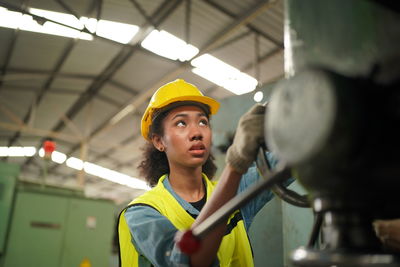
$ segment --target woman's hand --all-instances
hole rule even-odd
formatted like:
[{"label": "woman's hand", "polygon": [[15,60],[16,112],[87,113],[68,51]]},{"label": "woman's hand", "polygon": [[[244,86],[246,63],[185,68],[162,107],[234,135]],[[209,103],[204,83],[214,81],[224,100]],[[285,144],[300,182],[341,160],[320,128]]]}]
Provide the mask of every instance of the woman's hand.
[{"label": "woman's hand", "polygon": [[258,149],[263,142],[264,144],[264,125],[265,109],[266,107],[260,104],[256,104],[240,118],[232,145],[228,148],[226,159],[226,163],[230,165],[233,169],[242,174],[245,173],[256,158]]}]

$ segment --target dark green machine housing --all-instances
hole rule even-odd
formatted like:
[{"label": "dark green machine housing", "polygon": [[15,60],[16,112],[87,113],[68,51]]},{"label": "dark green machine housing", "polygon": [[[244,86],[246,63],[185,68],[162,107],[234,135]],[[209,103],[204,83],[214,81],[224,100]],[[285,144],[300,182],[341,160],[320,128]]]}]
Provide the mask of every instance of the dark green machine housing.
[{"label": "dark green machine housing", "polygon": [[115,206],[111,201],[85,198],[82,191],[67,189],[17,181],[18,172],[8,164],[0,163],[0,254],[0,267],[15,267],[30,266],[53,267],[58,266],[62,267],[85,266],[109,266],[112,247],[115,220],[114,216]]},{"label": "dark green machine housing", "polygon": [[0,161],[0,255],[4,255],[9,224],[11,215],[15,189],[16,181],[19,171],[19,167],[15,165],[10,164],[6,164]]}]

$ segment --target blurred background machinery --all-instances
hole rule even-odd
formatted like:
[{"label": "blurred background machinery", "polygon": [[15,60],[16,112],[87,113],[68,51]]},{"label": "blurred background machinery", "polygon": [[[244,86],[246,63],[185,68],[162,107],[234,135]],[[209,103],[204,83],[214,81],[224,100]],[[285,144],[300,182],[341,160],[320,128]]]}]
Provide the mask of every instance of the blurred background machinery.
[{"label": "blurred background machinery", "polygon": [[115,210],[115,204],[108,200],[86,198],[81,190],[63,188],[28,182],[18,182],[19,169],[18,165],[0,162],[0,217],[0,266],[4,267],[11,266],[86,266],[110,266],[115,222],[114,214]]},{"label": "blurred background machinery", "polygon": [[377,238],[372,223],[376,219],[399,219],[400,158],[398,152],[400,148],[400,133],[397,126],[400,122],[400,52],[397,45],[400,40],[400,15],[398,6],[387,1],[306,1],[287,0],[286,5],[285,30],[285,69],[288,79],[277,84],[271,97],[266,132],[267,145],[288,165],[308,192],[315,215],[321,219],[316,227],[321,227],[321,238],[319,248],[305,247],[295,250],[291,258],[295,266],[400,266],[398,252],[387,250]]}]

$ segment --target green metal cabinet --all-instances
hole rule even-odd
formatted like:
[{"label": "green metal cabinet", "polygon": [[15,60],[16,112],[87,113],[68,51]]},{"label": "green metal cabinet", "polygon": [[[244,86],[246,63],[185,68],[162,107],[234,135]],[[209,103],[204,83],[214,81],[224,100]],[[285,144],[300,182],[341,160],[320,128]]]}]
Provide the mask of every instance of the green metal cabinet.
[{"label": "green metal cabinet", "polygon": [[109,262],[111,253],[111,248],[114,225],[114,207],[110,202],[102,201],[75,199],[71,199],[69,203],[68,216],[66,220],[67,228],[65,234],[62,261],[60,265],[64,267],[77,266],[86,258],[89,260],[92,266],[109,266]]},{"label": "green metal cabinet", "polygon": [[66,226],[64,222],[66,218],[66,213],[68,206],[68,198],[25,192],[18,192],[14,212],[9,240],[5,257],[4,267],[35,266],[59,266],[62,253],[62,248],[64,233]]},{"label": "green metal cabinet", "polygon": [[89,261],[92,266],[108,266],[111,254],[112,239],[114,232],[114,205],[111,201],[90,199],[78,196],[75,192],[47,187],[43,188],[32,186],[19,186],[17,192],[7,248],[4,258],[3,267],[15,267],[30,266],[51,267],[60,266],[69,267],[78,266],[85,261]]}]

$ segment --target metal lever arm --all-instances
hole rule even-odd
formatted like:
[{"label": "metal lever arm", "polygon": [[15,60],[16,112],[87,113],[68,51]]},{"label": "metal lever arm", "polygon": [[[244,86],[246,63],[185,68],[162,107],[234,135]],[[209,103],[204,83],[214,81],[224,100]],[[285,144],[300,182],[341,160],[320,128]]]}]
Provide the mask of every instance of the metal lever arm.
[{"label": "metal lever arm", "polygon": [[215,212],[209,217],[196,227],[178,236],[177,240],[175,240],[182,252],[189,254],[195,253],[200,246],[199,245],[200,239],[221,222],[228,218],[233,212],[243,206],[253,198],[264,190],[271,188],[274,184],[282,182],[289,178],[290,178],[290,172],[288,168],[284,168],[279,171],[273,173],[269,179],[262,179],[243,192],[237,195]]},{"label": "metal lever arm", "polygon": [[[280,182],[273,185],[271,189],[275,195],[276,195],[286,202],[295,206],[307,208],[311,207],[309,200],[307,195],[301,195],[292,190],[288,189]],[[256,164],[258,170],[263,179],[270,179],[271,175],[272,175],[271,168],[266,157],[266,152],[264,147],[260,147],[257,157]]]}]

